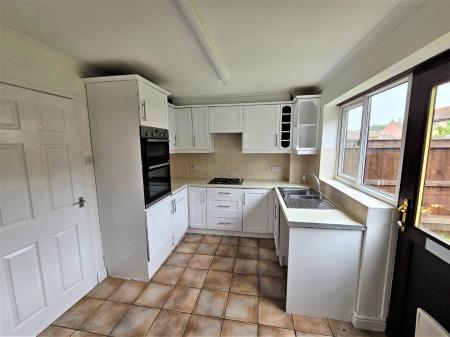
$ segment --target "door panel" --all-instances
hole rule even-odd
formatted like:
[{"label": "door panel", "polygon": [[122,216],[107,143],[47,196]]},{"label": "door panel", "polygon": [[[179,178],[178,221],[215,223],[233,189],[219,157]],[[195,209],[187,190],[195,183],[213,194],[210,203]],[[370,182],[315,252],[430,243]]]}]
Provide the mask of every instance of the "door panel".
[{"label": "door panel", "polygon": [[177,142],[177,150],[189,150],[193,148],[192,123],[191,108],[183,108],[181,109],[175,109],[176,128]]},{"label": "door panel", "polygon": [[199,108],[192,108],[192,120],[193,126],[194,144],[194,148],[200,150],[209,150],[210,146],[210,137],[208,129],[208,107],[203,107]]},{"label": "door panel", "polygon": [[90,233],[86,219],[85,209],[73,204],[83,195],[82,184],[81,156],[75,102],[69,99],[1,83],[0,126],[0,232],[1,324],[1,335],[36,335],[85,294],[96,282],[95,269],[92,262],[92,251]]},{"label": "door panel", "polygon": [[268,233],[268,196],[269,190],[251,190],[244,190],[243,222],[243,226],[244,232],[264,233]]},{"label": "door panel", "polygon": [[279,125],[280,105],[256,105],[254,106],[244,106],[244,113],[243,138],[243,150],[263,150],[265,151],[270,150],[274,151],[278,149],[278,145],[279,137],[278,133],[279,129]]},{"label": "door panel", "polygon": [[192,228],[206,228],[206,188],[189,187],[188,191],[189,195],[188,199],[189,201],[189,226]]}]

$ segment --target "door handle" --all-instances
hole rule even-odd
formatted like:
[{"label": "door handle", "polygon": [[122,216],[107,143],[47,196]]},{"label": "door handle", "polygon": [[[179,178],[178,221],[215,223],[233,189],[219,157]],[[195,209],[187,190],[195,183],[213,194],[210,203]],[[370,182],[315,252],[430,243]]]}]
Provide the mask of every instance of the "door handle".
[{"label": "door handle", "polygon": [[405,230],[405,226],[407,214],[408,206],[408,199],[405,198],[402,203],[398,208],[401,214],[401,220],[398,221],[397,224],[401,232],[404,232]]},{"label": "door handle", "polygon": [[79,205],[79,208],[83,208],[86,202],[86,201],[83,196],[82,196],[78,198],[78,202],[72,203],[72,205]]}]

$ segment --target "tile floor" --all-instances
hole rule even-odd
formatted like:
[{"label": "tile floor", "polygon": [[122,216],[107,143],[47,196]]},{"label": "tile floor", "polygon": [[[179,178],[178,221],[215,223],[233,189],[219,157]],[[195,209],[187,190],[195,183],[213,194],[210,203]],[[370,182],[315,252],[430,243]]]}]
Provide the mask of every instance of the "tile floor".
[{"label": "tile floor", "polygon": [[81,337],[109,336],[118,337],[175,337],[179,336],[192,337],[202,336],[209,337],[251,337],[255,336],[300,337],[321,337],[325,336],[346,337],[385,336],[383,334],[354,329],[350,323],[304,316],[287,314],[283,311],[286,293],[286,269],[280,267],[275,253],[273,240],[209,235],[187,234],[149,283],[109,277],[101,283],[48,327],[40,336],[62,337],[66,336]]}]

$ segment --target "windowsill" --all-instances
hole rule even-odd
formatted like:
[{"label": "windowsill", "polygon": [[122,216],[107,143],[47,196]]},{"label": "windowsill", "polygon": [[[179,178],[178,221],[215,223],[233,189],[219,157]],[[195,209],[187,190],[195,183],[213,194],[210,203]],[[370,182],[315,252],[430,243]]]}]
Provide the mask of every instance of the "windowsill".
[{"label": "windowsill", "polygon": [[320,179],[321,181],[344,194],[352,199],[368,208],[378,208],[391,209],[395,209],[396,207],[367,194],[363,192],[334,179]]}]

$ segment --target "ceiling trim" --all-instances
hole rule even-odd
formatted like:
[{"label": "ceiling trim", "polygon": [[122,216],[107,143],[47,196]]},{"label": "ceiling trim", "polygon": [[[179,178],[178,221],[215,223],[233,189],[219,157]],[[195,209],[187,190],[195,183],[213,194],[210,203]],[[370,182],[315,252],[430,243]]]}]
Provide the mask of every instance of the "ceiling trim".
[{"label": "ceiling trim", "polygon": [[194,4],[191,0],[177,0],[178,6],[182,12],[194,34],[197,38],[201,45],[203,50],[210,62],[218,76],[225,85],[230,78],[229,75],[220,59],[219,55],[216,49],[196,8]]}]

